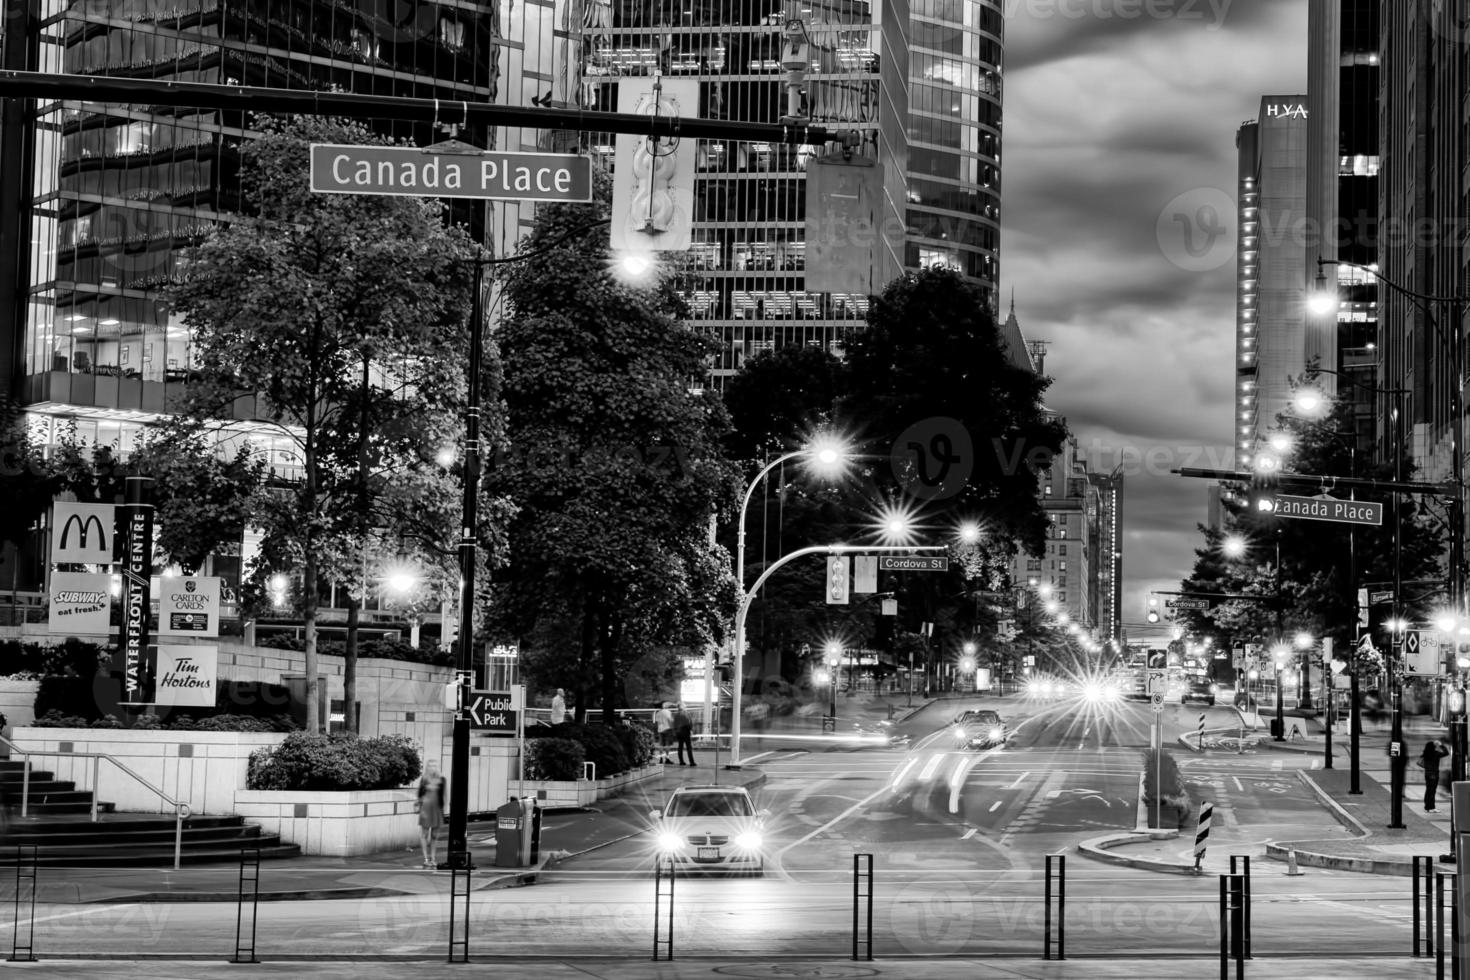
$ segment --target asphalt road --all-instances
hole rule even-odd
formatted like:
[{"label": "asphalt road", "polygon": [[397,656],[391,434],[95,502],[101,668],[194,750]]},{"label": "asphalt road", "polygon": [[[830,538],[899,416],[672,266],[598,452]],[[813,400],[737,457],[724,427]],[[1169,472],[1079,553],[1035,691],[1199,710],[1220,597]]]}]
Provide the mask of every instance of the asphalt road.
[{"label": "asphalt road", "polygon": [[[1068,954],[1203,955],[1217,949],[1219,881],[1215,875],[1164,875],[1095,862],[1075,853],[1078,841],[1135,828],[1139,766],[1154,715],[1147,705],[1125,704],[1094,711],[1072,702],[1002,705],[981,698],[935,704],[904,723],[910,745],[892,748],[831,738],[824,744],[774,750],[758,763],[768,777],[754,795],[768,811],[768,872],[764,878],[679,877],[672,906],[658,905],[660,928],[671,926],[680,956],[849,956],[854,910],[853,854],[873,854],[873,949],[895,955],[1038,955],[1044,938],[1045,856],[1066,852],[1065,915]],[[543,874],[533,887],[475,892],[469,907],[470,934],[476,955],[523,956],[650,955],[656,894],[646,812],[661,802],[633,794],[591,817],[550,816],[544,830],[551,847],[578,850],[578,836],[601,845]],[[1409,880],[1317,872],[1288,878],[1277,863],[1258,861],[1253,882],[1253,950],[1258,956],[1302,954],[1315,944],[1338,955],[1404,955],[1410,950]],[[421,895],[362,901],[265,903],[258,908],[257,952],[265,956],[438,955],[446,948],[450,910],[448,875],[424,876]],[[1308,756],[1176,752],[1187,778],[1214,801],[1218,818],[1206,871],[1219,870],[1232,854],[1258,854],[1266,841],[1326,834],[1335,826],[1292,770],[1318,764]],[[229,956],[234,947],[238,910],[234,904],[38,906],[35,947],[77,954]],[[1000,707],[1016,736],[1007,748],[982,751],[957,749],[947,722],[966,707]],[[1197,725],[1199,709],[1174,706],[1163,712],[1166,741]],[[1228,724],[1235,714],[1223,708],[1207,712],[1207,725]],[[714,770],[700,769],[690,779],[718,778]]]}]

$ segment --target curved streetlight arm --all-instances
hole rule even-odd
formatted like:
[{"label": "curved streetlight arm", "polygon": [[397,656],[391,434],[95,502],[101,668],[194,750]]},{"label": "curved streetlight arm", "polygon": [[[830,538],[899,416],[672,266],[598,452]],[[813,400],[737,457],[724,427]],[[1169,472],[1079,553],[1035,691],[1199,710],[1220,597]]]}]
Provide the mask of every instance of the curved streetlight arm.
[{"label": "curved streetlight arm", "polygon": [[786,453],[765,465],[751,481],[743,496],[737,526],[737,574],[743,589],[743,555],[745,536],[745,514],[755,491],[768,474],[779,465],[810,454],[810,450],[803,449]]},{"label": "curved streetlight arm", "polygon": [[1326,265],[1339,265],[1351,267],[1368,273],[1380,282],[1396,292],[1416,300],[1435,303],[1443,302],[1452,303],[1465,303],[1470,297],[1457,295],[1434,295],[1417,292],[1395,282],[1370,266],[1342,259],[1325,259],[1319,256],[1316,261],[1319,271]]},{"label": "curved streetlight arm", "polygon": [[832,554],[886,552],[947,551],[948,545],[906,546],[873,546],[834,544],[804,547],[781,557],[765,569],[748,591],[742,593],[734,624],[735,648],[732,660],[733,671],[732,682],[731,758],[729,767],[739,768],[741,761],[740,743],[742,731],[742,694],[744,675],[743,666],[745,622],[750,607],[762,586],[776,571],[798,558],[816,554]]}]

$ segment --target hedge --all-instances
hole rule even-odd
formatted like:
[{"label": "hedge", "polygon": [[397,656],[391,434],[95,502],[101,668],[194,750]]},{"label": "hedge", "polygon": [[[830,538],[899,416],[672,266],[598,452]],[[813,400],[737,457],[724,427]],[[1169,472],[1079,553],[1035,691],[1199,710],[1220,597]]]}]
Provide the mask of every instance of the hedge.
[{"label": "hedge", "polygon": [[583,775],[583,765],[585,761],[585,751],[581,743],[571,738],[530,738],[526,742],[525,773],[528,779],[567,781],[580,779]]},{"label": "hedge", "polygon": [[299,727],[290,715],[289,689],[282,685],[253,681],[219,680],[214,707],[159,706],[154,709],[158,723],[142,720],[153,716],[140,715],[119,706],[119,679],[106,673],[96,673],[90,677],[48,675],[41,679],[34,705],[37,727],[89,727],[107,717],[115,717],[121,727],[153,727],[210,730],[248,731],[293,731]]},{"label": "hedge", "polygon": [[406,735],[391,735],[364,739],[347,733],[328,734],[293,732],[278,747],[261,749],[251,754],[247,769],[247,788],[252,790],[323,791],[355,791],[400,788],[419,778],[422,769],[420,755]]},{"label": "hedge", "polygon": [[[455,662],[454,652],[440,649],[436,642],[426,642],[418,648],[403,640],[375,639],[361,641],[358,646],[358,659],[386,659],[437,666],[453,666]],[[276,633],[258,637],[257,647],[288,650],[298,652],[304,651],[306,640],[293,634]],[[345,641],[318,636],[317,653],[339,656],[345,655]]]}]

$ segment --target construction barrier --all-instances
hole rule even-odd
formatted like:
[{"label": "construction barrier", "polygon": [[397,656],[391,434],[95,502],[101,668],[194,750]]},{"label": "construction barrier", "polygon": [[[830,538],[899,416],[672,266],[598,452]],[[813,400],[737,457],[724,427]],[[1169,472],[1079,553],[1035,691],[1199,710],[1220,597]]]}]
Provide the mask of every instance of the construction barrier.
[{"label": "construction barrier", "polygon": [[1207,843],[1213,812],[1213,804],[1208,801],[1201,802],[1194,845],[1195,868],[1196,872],[1202,871],[1202,864],[1206,851]]}]

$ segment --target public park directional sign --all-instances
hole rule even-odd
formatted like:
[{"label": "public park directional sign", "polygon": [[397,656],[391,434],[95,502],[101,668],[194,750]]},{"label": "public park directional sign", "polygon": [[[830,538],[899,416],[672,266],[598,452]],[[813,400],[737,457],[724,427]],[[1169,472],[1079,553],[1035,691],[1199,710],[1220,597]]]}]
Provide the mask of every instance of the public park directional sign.
[{"label": "public park directional sign", "polygon": [[1277,495],[1274,516],[1376,526],[1383,524],[1383,504],[1378,502],[1347,500],[1324,496],[1308,497]]},{"label": "public park directional sign", "polygon": [[313,144],[310,149],[310,185],[313,192],[402,196],[568,202],[592,201],[591,158],[582,155],[478,150],[465,144],[452,144],[452,149],[359,145]]},{"label": "public park directional sign", "polygon": [[469,694],[466,704],[472,728],[486,734],[502,736],[515,736],[517,732],[517,700],[512,692],[473,690]]}]

